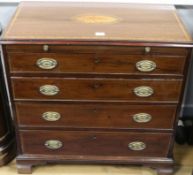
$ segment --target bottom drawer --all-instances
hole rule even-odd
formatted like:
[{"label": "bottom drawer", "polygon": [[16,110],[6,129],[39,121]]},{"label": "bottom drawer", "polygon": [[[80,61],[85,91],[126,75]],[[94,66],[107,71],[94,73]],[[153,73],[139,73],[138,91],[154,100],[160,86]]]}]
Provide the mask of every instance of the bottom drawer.
[{"label": "bottom drawer", "polygon": [[46,131],[47,130],[39,131],[41,130],[31,131],[23,130],[20,132],[20,136],[23,154],[32,154],[58,156],[60,155],[69,157],[70,156],[77,156],[77,160],[82,156],[114,156],[127,157],[131,156],[150,157],[166,157],[168,153],[170,140],[171,140],[171,134],[167,133],[151,133],[129,132],[105,132],[83,131]]}]

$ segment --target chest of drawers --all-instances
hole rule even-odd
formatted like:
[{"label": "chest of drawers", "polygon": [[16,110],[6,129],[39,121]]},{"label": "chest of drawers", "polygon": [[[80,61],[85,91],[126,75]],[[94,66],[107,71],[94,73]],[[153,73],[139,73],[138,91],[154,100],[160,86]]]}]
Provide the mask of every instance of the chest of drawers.
[{"label": "chest of drawers", "polygon": [[19,173],[31,173],[31,168],[35,165],[56,162],[76,163],[119,164],[131,164],[148,166],[157,169],[158,174],[171,174],[174,164],[172,151],[174,142],[175,127],[180,108],[191,53],[192,41],[172,6],[107,4],[85,3],[21,3],[11,23],[5,32],[2,40],[4,57],[4,68],[7,73],[7,80],[16,126],[18,148],[17,165]]}]

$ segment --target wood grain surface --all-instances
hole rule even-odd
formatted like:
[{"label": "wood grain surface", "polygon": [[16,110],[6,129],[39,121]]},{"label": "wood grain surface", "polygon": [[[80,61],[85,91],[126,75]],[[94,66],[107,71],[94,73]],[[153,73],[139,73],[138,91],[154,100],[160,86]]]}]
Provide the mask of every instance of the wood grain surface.
[{"label": "wood grain surface", "polygon": [[[93,45],[92,43],[87,44],[81,43],[72,45],[68,45],[62,44],[58,41],[58,44],[54,44],[54,40],[53,43],[48,45],[46,43],[44,40],[44,44],[39,44],[37,41],[37,44],[30,44],[30,41],[28,41],[28,44],[8,44],[5,46],[8,53],[31,53],[61,53],[66,54],[64,53],[73,54],[100,54],[107,55],[105,54],[111,55],[115,54],[126,55],[142,55],[146,56],[155,55],[159,55],[164,56],[162,55],[173,56],[187,56],[189,52],[189,48],[186,48],[186,45],[180,47],[180,46],[176,47],[172,46],[168,47],[169,46],[162,47],[164,46],[160,46],[158,47],[155,42],[154,45],[149,45],[147,41],[145,46],[143,46],[138,43],[139,46],[137,46],[131,42],[126,42],[131,45],[129,46],[125,46],[124,43],[120,43],[116,42],[118,45],[115,44],[115,46],[111,46],[112,42],[110,41],[105,46],[103,42],[97,42],[98,44],[97,45]],[[150,47],[150,51],[148,53],[144,50],[148,47]],[[46,44],[49,48],[45,52],[44,47]]]},{"label": "wood grain surface", "polygon": [[83,40],[87,39],[96,40],[116,40],[139,41],[153,41],[176,42],[190,42],[191,39],[185,29],[177,15],[174,6],[146,5],[124,4],[98,3],[72,3],[32,2],[22,2],[19,6],[15,15],[9,26],[5,31],[3,38],[5,40],[22,39],[26,40],[35,39],[49,39],[53,40],[58,39],[66,39]]},{"label": "wood grain surface", "polygon": [[[23,2],[19,6],[15,15],[5,32],[0,43],[3,44],[4,58],[15,121],[18,147],[17,166],[19,173],[32,173],[32,166],[49,163],[87,163],[132,164],[148,166],[156,169],[159,175],[173,174],[173,151],[175,127],[179,112],[189,65],[192,40],[177,15],[174,6],[97,3],[24,2]],[[144,74],[138,71],[135,65],[138,60],[152,59],[157,65],[155,70]],[[52,70],[44,71],[37,67],[37,59],[50,57],[56,59],[59,64]],[[148,86],[152,88],[154,93],[148,97],[139,97],[134,93],[134,89],[140,86]],[[147,123],[138,123],[133,120],[134,113],[150,113],[153,119]],[[59,112],[61,116],[59,120],[51,123],[43,118],[41,114],[48,111]],[[46,149],[45,141],[55,139],[62,142],[62,148],[55,150]],[[132,151],[128,148],[128,144],[135,141],[140,141],[146,143],[146,148],[141,151]],[[54,96],[46,95],[41,90],[43,85],[54,85],[57,92]],[[43,91],[52,92],[49,88]]]},{"label": "wood grain surface", "polygon": [[[184,67],[186,58],[182,56],[173,56],[151,55],[125,55],[119,54],[115,55],[109,54],[110,55],[98,54],[74,54],[42,53],[10,53],[9,56],[10,72],[16,75],[17,73],[21,74],[32,73],[39,73],[44,74],[52,73],[53,75],[58,74],[95,74],[93,75],[100,74],[104,74],[102,75],[108,74],[115,75],[119,74],[128,75],[161,75],[183,75]],[[37,66],[37,61],[42,58],[49,58],[53,59],[57,62],[57,66],[50,70],[41,69],[41,68]],[[136,68],[136,64],[140,61],[144,61],[145,60],[153,61],[156,65],[155,70],[148,72],[142,72]]]},{"label": "wood grain surface", "polygon": [[[176,105],[132,105],[119,103],[117,104],[105,103],[107,104],[93,103],[60,103],[56,102],[52,103],[44,102],[16,102],[16,115],[19,127],[26,128],[32,128],[36,127],[43,128],[53,128],[74,129],[79,128],[86,129],[104,129],[102,128],[111,129],[118,129],[122,130],[133,129],[141,129],[168,130],[172,130],[176,111]],[[133,116],[139,113],[145,113],[149,114],[153,117],[149,122],[145,123],[139,123],[133,120]],[[58,121],[46,121],[42,116],[46,111],[51,111],[58,112],[61,117]]]},{"label": "wood grain surface", "polygon": [[[160,103],[164,102],[169,103],[177,103],[181,92],[182,80],[173,79],[163,80],[156,79],[152,80],[144,79],[118,79],[86,78],[79,78],[81,79],[73,78],[46,78],[38,77],[40,78],[30,77],[32,78],[13,77],[12,80],[13,94],[14,100],[40,100],[47,101],[51,100],[72,101],[105,101],[112,102],[110,101],[135,102],[147,102]],[[153,88],[154,92],[151,96],[147,97],[139,97],[134,94],[134,88],[141,86],[147,86]],[[52,96],[48,96],[41,94],[39,90],[41,86],[45,85],[53,85],[59,87],[59,93]]]},{"label": "wood grain surface", "polygon": [[[24,130],[20,132],[20,137],[22,145],[22,149],[24,154],[35,154],[44,155],[57,156],[63,155],[63,159],[68,158],[73,158],[75,156],[77,160],[83,160],[90,156],[94,156],[95,160],[103,157],[108,158],[108,156],[112,158],[121,159],[121,157],[130,157],[134,156],[139,157],[162,157],[167,156],[168,152],[169,144],[171,138],[171,134],[167,133],[158,133],[160,134],[152,133],[128,132],[100,132],[92,131],[86,132],[66,131],[60,131],[62,132],[56,130],[52,131],[46,130],[38,130],[30,131]],[[56,150],[51,150],[45,147],[45,142],[51,139],[56,139],[62,141],[63,145],[60,149]],[[135,141],[140,141],[146,143],[146,149],[139,151],[133,151],[128,148],[128,144]],[[159,143],[158,145],[158,140],[163,140]]]}]

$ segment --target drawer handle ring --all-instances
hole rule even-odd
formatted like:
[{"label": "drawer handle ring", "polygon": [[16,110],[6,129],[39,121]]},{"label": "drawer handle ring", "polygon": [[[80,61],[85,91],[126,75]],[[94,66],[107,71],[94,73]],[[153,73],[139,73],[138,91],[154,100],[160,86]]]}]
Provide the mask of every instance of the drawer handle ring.
[{"label": "drawer handle ring", "polygon": [[47,111],[49,112],[45,112],[42,114],[42,118],[47,121],[58,121],[61,117],[60,113],[51,111]]},{"label": "drawer handle ring", "polygon": [[58,87],[54,85],[44,85],[40,87],[39,90],[41,94],[48,96],[53,96],[58,94],[59,92],[60,91]]},{"label": "drawer handle ring", "polygon": [[152,117],[150,114],[146,113],[138,113],[133,115],[133,120],[138,123],[146,123],[151,121]]},{"label": "drawer handle ring", "polygon": [[155,62],[153,61],[147,60],[143,60],[136,63],[136,65],[137,70],[139,70],[141,72],[150,72],[156,69],[156,65],[157,66]]},{"label": "drawer handle ring", "polygon": [[56,150],[62,147],[63,145],[61,141],[57,140],[47,140],[44,145],[45,145],[45,147],[52,150]]},{"label": "drawer handle ring", "polygon": [[55,59],[49,58],[41,58],[37,60],[36,64],[39,68],[43,69],[48,70],[54,69],[57,65],[57,61]]},{"label": "drawer handle ring", "polygon": [[133,151],[141,151],[145,149],[146,148],[146,144],[143,142],[137,141],[133,141],[135,142],[132,142],[128,144],[128,148]]},{"label": "drawer handle ring", "polygon": [[136,96],[141,97],[148,97],[152,95],[153,95],[154,91],[153,88],[152,88],[148,86],[141,86],[134,88],[134,92]]}]

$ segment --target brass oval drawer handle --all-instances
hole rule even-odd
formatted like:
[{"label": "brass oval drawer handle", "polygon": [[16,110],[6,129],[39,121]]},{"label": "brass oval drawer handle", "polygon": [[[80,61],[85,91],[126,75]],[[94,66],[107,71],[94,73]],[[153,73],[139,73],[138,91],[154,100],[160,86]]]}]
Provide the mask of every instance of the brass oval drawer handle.
[{"label": "brass oval drawer handle", "polygon": [[128,148],[133,151],[141,151],[145,149],[146,148],[146,144],[143,142],[137,141],[133,141],[135,142],[132,142],[128,144]]},{"label": "brass oval drawer handle", "polygon": [[54,85],[44,85],[40,87],[39,90],[41,94],[48,96],[53,96],[59,93],[59,91],[60,91],[58,87]]},{"label": "brass oval drawer handle", "polygon": [[146,113],[138,113],[133,115],[133,120],[138,123],[146,123],[151,121],[152,117],[150,114]]},{"label": "brass oval drawer handle", "polygon": [[58,64],[56,60],[52,58],[41,58],[37,60],[36,64],[39,68],[47,70],[54,69],[57,65]]},{"label": "brass oval drawer handle", "polygon": [[156,65],[157,66],[155,62],[153,61],[147,60],[143,60],[136,63],[136,65],[137,70],[139,70],[141,72],[150,72],[156,69]]},{"label": "brass oval drawer handle", "polygon": [[48,112],[44,112],[42,115],[42,118],[47,121],[58,121],[61,117],[60,113],[51,111],[46,111]]},{"label": "brass oval drawer handle", "polygon": [[56,150],[62,147],[63,145],[63,143],[61,141],[57,140],[47,140],[44,144],[46,148],[54,150]]},{"label": "brass oval drawer handle", "polygon": [[141,86],[134,88],[134,92],[136,96],[141,97],[148,97],[152,95],[153,95],[154,91],[153,88],[152,88],[148,86]]}]

